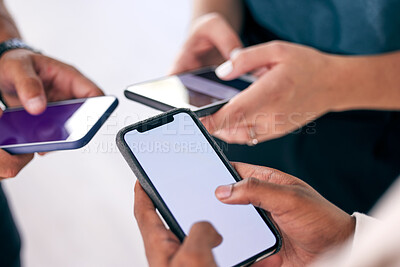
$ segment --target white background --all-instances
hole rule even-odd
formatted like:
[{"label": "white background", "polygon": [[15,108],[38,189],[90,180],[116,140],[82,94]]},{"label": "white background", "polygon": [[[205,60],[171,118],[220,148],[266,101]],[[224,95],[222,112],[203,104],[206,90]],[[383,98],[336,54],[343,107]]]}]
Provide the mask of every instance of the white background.
[{"label": "white background", "polygon": [[102,128],[89,145],[80,150],[52,153],[43,157],[37,157],[16,178],[3,183],[11,205],[23,239],[23,251],[22,255],[24,266],[34,267],[39,266],[147,266],[141,238],[132,212],[133,200],[133,187],[135,178],[115,146],[115,134],[122,127],[155,113],[155,111],[125,99],[122,90],[129,84],[158,77],[166,74],[187,33],[191,6],[190,1],[178,0],[154,0],[150,1],[138,0],[116,0],[112,1],[100,0],[5,0],[17,22],[25,40],[45,53],[74,65],[94,81],[108,94],[116,95],[120,100],[120,105],[112,117]]}]

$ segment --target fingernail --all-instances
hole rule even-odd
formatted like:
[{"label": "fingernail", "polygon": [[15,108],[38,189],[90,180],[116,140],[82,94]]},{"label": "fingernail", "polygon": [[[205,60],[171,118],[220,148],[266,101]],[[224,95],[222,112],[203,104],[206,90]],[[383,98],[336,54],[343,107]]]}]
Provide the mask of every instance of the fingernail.
[{"label": "fingernail", "polygon": [[227,185],[219,186],[216,190],[216,196],[220,199],[224,199],[228,198],[232,195],[232,191],[233,185],[231,184],[232,185]]},{"label": "fingernail", "polygon": [[28,100],[26,103],[27,109],[28,109],[30,113],[37,114],[41,112],[44,108],[46,105],[46,98],[43,96],[38,96]]},{"label": "fingernail", "polygon": [[231,61],[229,60],[225,62],[218,67],[216,68],[215,72],[218,77],[222,78],[228,75],[232,72],[233,68],[233,65]]},{"label": "fingernail", "polygon": [[230,58],[231,60],[235,58],[239,53],[241,50],[241,48],[236,48],[232,50],[230,54]]}]

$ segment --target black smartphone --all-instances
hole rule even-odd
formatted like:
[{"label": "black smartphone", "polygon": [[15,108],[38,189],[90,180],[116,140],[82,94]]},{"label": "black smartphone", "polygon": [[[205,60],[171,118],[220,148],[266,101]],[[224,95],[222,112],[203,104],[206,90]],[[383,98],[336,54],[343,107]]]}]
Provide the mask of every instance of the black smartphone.
[{"label": "black smartphone", "polygon": [[221,203],[214,194],[216,188],[220,185],[230,184],[242,180],[194,113],[187,109],[177,109],[121,129],[117,136],[117,143],[118,147],[144,189],[155,204],[160,213],[172,231],[182,241],[193,224],[199,221],[209,221],[223,237],[223,243],[213,250],[214,255],[219,266],[244,266],[264,258],[278,251],[281,244],[281,239],[276,229],[264,211],[251,205],[229,205]]},{"label": "black smartphone", "polygon": [[218,78],[215,73],[215,67],[209,67],[176,75],[136,84],[130,86],[124,91],[127,98],[159,110],[164,111],[168,111],[175,108],[188,108],[195,112],[198,116],[204,116],[209,115],[217,111],[233,97],[250,86],[253,81],[255,81],[255,77],[248,75],[244,75],[236,79],[229,81],[225,81]]}]

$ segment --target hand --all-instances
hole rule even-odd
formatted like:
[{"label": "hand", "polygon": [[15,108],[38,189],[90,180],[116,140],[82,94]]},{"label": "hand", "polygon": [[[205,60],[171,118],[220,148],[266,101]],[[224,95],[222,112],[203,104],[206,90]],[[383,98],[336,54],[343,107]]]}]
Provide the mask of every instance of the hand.
[{"label": "hand", "polygon": [[234,57],[217,68],[216,73],[222,79],[230,80],[248,72],[257,71],[259,78],[250,87],[239,94],[212,116],[205,118],[203,122],[208,130],[216,136],[230,143],[247,143],[255,138],[259,142],[283,136],[303,126],[324,114],[335,109],[335,104],[340,102],[339,96],[334,94],[334,82],[336,62],[335,57],[305,46],[285,42],[275,41],[242,49],[236,53]]},{"label": "hand", "polygon": [[86,78],[78,71],[73,67],[43,55],[34,53],[28,50],[20,49],[16,49],[5,53],[0,59],[0,88],[4,98],[10,106],[23,105],[28,112],[34,115],[42,113],[46,108],[47,101],[56,101],[74,98],[82,98],[103,95],[102,91],[92,82]]},{"label": "hand", "polygon": [[[269,212],[272,218],[279,228],[283,239],[282,249],[276,255],[281,257],[282,266],[304,266],[331,247],[342,243],[354,234],[355,226],[355,219],[325,199],[306,183],[292,176],[273,169],[241,163],[234,163],[235,168],[244,180],[232,185],[221,186],[216,189],[216,197],[225,204],[252,204]],[[270,260],[277,261],[271,257],[256,264],[255,266],[268,266]]]},{"label": "hand", "polygon": [[32,154],[15,155],[11,155],[5,151],[1,149],[0,150],[0,181],[7,178],[13,178],[33,159],[34,155]]},{"label": "hand", "polygon": [[[17,49],[5,53],[0,59],[0,87],[3,97],[10,106],[23,105],[28,112],[34,115],[42,113],[46,108],[47,100],[54,101],[76,98],[81,98],[102,95],[102,91],[93,83],[72,67],[51,58],[22,49]],[[15,177],[25,165],[29,163],[33,158],[34,154],[16,155],[11,155],[5,151],[0,149],[0,180]],[[2,112],[0,109],[0,117]]]},{"label": "hand", "polygon": [[191,229],[189,234],[181,245],[177,237],[169,230],[168,231],[157,214],[154,205],[138,182],[136,182],[135,189],[135,198],[134,213],[143,238],[145,248],[149,266],[165,267],[170,266],[191,266],[195,267],[206,266],[217,266],[212,253],[212,248],[216,247],[222,242],[222,238],[210,224],[206,222],[202,222],[194,224]]},{"label": "hand", "polygon": [[171,74],[175,74],[196,69],[207,66],[217,65],[230,58],[230,55],[235,49],[243,47],[237,34],[225,19],[220,15],[216,13],[210,13],[197,19],[193,26],[188,38],[180,52],[170,72]]}]

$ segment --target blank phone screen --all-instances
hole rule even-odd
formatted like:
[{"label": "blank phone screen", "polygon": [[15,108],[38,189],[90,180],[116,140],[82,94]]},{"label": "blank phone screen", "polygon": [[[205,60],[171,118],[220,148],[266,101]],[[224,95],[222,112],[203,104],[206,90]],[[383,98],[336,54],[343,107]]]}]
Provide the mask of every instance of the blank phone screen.
[{"label": "blank phone screen", "polygon": [[194,107],[201,107],[220,101],[230,99],[252,84],[252,83],[241,78],[228,81],[221,80],[216,75],[214,71],[204,71],[206,72],[194,73],[186,73],[172,76],[157,80],[134,85],[130,86],[127,90],[132,92],[158,101],[175,107],[185,107],[189,108]]},{"label": "blank phone screen", "polygon": [[209,221],[223,237],[223,242],[212,251],[219,266],[232,266],[240,263],[276,245],[277,240],[270,228],[252,205],[230,205],[221,203],[216,197],[214,193],[217,186],[235,183],[235,179],[189,115],[185,113],[180,113],[173,116],[173,121],[150,130],[142,132],[134,130],[125,134],[125,140],[134,155],[160,195],[185,234],[188,234],[191,227],[194,223],[201,221]]}]

